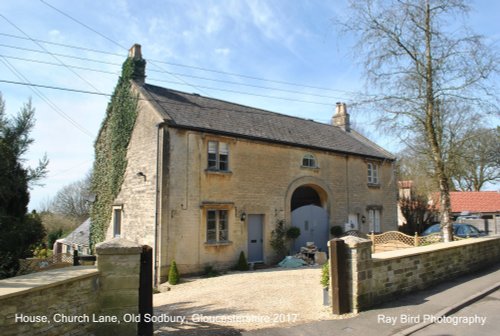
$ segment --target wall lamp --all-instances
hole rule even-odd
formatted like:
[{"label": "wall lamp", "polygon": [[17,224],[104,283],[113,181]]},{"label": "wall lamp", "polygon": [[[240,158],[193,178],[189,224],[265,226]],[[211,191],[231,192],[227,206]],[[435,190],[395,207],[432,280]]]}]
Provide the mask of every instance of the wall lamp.
[{"label": "wall lamp", "polygon": [[145,182],[146,180],[146,175],[142,172],[141,171],[137,173],[136,176],[139,177],[143,177]]},{"label": "wall lamp", "polygon": [[241,212],[240,216],[240,220],[243,221],[245,221],[247,216],[247,215],[244,211],[242,212]]}]

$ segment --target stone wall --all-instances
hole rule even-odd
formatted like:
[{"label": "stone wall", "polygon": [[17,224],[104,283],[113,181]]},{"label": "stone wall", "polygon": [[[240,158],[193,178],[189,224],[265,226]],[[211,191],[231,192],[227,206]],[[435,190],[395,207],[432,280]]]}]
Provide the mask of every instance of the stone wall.
[{"label": "stone wall", "polygon": [[69,335],[137,335],[138,326],[137,321],[130,322],[125,320],[125,316],[137,316],[139,300],[139,282],[141,246],[120,238],[116,238],[108,242],[96,245],[98,266],[78,266],[36,273],[0,280],[0,336],[27,335],[46,335],[50,336]]},{"label": "stone wall", "polygon": [[394,299],[403,294],[428,287],[466,273],[500,262],[500,236],[475,238],[445,243],[441,243],[395,251],[377,253],[372,255],[371,250],[371,241],[355,237],[342,237],[346,244],[346,263],[349,301],[351,311],[355,312],[389,300]]},{"label": "stone wall", "polygon": [[[162,215],[163,244],[167,248],[161,259],[161,265],[167,265],[174,259],[182,273],[200,272],[209,265],[219,268],[231,266],[236,262],[241,251],[247,252],[247,242],[248,222],[240,220],[240,213],[264,215],[264,262],[273,262],[274,253],[270,245],[271,232],[280,218],[290,225],[290,200],[295,188],[306,185],[319,189],[324,195],[324,207],[329,216],[331,226],[347,223],[349,214],[368,217],[368,207],[375,206],[382,210],[381,227],[382,231],[393,230],[397,227],[396,192],[392,162],[380,162],[380,185],[375,187],[367,185],[367,162],[365,158],[352,155],[347,156],[324,151],[312,150],[251,140],[169,128],[169,177],[168,202]],[[216,204],[226,207],[229,212],[229,244],[212,245],[206,243],[206,204]],[[229,172],[207,172],[207,141],[218,141],[229,143]],[[302,159],[305,154],[314,154],[319,168],[307,168],[302,166]],[[359,225],[362,231],[368,232],[368,222]]]},{"label": "stone wall", "polygon": [[[91,333],[90,324],[85,321],[68,323],[63,320],[67,316],[91,316],[99,310],[97,301],[99,289],[97,280],[99,275],[95,267],[83,266],[81,267],[71,267],[26,275],[3,280],[0,280],[0,335],[31,335],[39,333],[45,335],[61,335],[72,332],[72,335],[87,335]],[[32,322],[34,318],[39,321]]]},{"label": "stone wall", "polygon": [[[142,245],[154,246],[156,186],[157,179],[156,172],[158,124],[164,120],[150,106],[151,102],[144,100],[139,100],[137,118],[127,150],[127,165],[122,186],[114,202],[115,206],[122,209],[121,237]],[[107,230],[106,240],[113,239],[113,216]]]}]

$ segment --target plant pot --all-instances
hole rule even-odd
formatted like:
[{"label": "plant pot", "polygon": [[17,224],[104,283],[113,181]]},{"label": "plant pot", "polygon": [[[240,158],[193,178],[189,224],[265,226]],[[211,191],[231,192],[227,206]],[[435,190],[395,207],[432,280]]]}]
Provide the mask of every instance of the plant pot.
[{"label": "plant pot", "polygon": [[324,287],[323,290],[323,305],[325,306],[329,306],[331,305],[330,300],[329,288],[328,287]]}]

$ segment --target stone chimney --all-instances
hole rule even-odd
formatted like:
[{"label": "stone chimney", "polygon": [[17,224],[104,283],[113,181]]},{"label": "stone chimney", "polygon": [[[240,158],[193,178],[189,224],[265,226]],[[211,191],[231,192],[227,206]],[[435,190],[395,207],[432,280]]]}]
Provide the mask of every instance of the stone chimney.
[{"label": "stone chimney", "polygon": [[336,112],[334,116],[332,118],[332,125],[342,128],[345,132],[350,132],[350,117],[348,113],[347,112],[346,104],[345,103],[337,102],[336,105]]},{"label": "stone chimney", "polygon": [[142,58],[141,45],[139,44],[135,44],[130,48],[128,58],[133,60],[133,70],[132,79],[136,82],[141,85],[145,85],[145,77],[146,79],[145,73],[146,61]]}]

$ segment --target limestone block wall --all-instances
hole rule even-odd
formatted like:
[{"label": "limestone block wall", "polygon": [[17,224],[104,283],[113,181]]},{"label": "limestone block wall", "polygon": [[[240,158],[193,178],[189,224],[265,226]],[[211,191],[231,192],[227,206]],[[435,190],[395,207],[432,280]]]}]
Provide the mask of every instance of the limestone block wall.
[{"label": "limestone block wall", "polygon": [[65,316],[91,316],[98,311],[98,273],[95,267],[85,266],[80,266],[35,273],[7,279],[0,280],[0,335],[10,336],[25,335],[43,335],[54,336],[67,334],[76,335],[87,335],[92,334],[91,325],[85,321],[80,322],[76,321],[68,323],[64,320]]},{"label": "limestone block wall", "polygon": [[441,243],[425,246],[371,254],[371,241],[355,237],[345,237],[346,249],[346,261],[345,265],[347,273],[348,293],[351,311],[356,312],[363,309],[395,298],[403,294],[428,287],[455,277],[459,275],[471,272],[499,262],[500,258],[500,236],[474,238],[446,243]]},{"label": "limestone block wall", "polygon": [[135,316],[139,313],[140,261],[141,245],[119,238],[115,238],[107,242],[98,244],[96,248],[98,266],[83,266],[69,267],[0,280],[0,336],[35,335],[57,336],[61,335],[84,336],[116,335],[135,336],[138,332],[138,321],[127,319],[127,316]]},{"label": "limestone block wall", "polygon": [[[120,191],[113,203],[122,210],[121,237],[142,244],[154,246],[155,218],[156,173],[158,124],[164,120],[150,106],[148,101],[140,100],[137,117],[127,151],[127,166]],[[106,240],[113,238],[113,216],[106,233]]]},{"label": "limestone block wall", "polygon": [[[162,221],[162,245],[166,248],[161,260],[162,267],[175,260],[182,273],[201,272],[207,264],[219,268],[235,265],[241,250],[247,254],[247,242],[248,222],[240,220],[240,213],[264,215],[264,262],[273,262],[274,252],[270,245],[271,232],[275,227],[277,220],[284,220],[289,225],[291,215],[290,202],[294,189],[304,185],[313,185],[320,188],[325,195],[324,207],[329,216],[330,226],[343,225],[348,221],[349,213],[367,217],[367,207],[376,206],[382,209],[381,230],[393,230],[397,227],[396,192],[392,162],[380,162],[380,186],[367,186],[367,162],[365,158],[264,142],[192,131],[169,128],[168,203],[163,206]],[[206,243],[206,224],[205,211],[210,203],[225,206],[229,212],[229,244],[214,246]],[[219,141],[229,144],[229,172],[207,172],[207,141]],[[319,168],[307,168],[302,166],[302,159],[305,154],[314,154]],[[361,224],[361,230],[368,232],[368,223]],[[166,266],[162,271],[163,279],[166,274]]]}]

